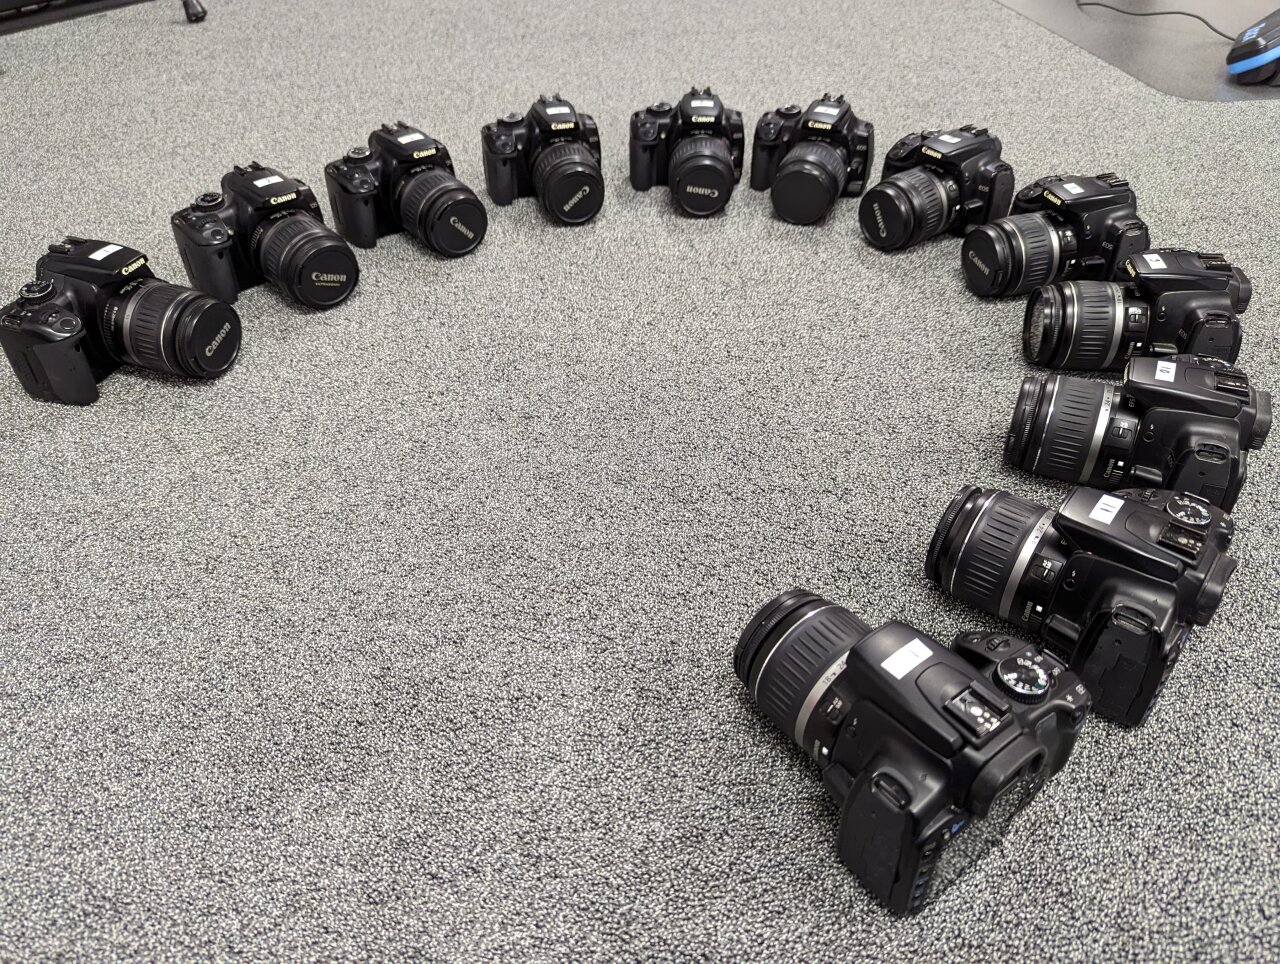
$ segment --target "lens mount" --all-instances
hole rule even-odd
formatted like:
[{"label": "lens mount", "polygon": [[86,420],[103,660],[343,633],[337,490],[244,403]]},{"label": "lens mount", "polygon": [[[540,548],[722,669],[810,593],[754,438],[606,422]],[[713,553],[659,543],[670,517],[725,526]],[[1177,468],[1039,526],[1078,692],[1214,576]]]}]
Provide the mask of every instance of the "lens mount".
[{"label": "lens mount", "polygon": [[418,240],[445,257],[459,257],[475,249],[482,241],[487,230],[487,211],[474,192],[446,170],[435,168],[418,173],[402,183],[398,209],[401,225]]},{"label": "lens mount", "polygon": [[565,141],[552,144],[542,151],[534,163],[532,171],[533,186],[545,209],[550,215],[565,224],[582,224],[594,218],[603,205],[604,182],[596,158],[586,146],[576,141]]},{"label": "lens mount", "polygon": [[862,233],[869,243],[884,250],[904,249],[940,234],[950,226],[954,198],[958,196],[958,189],[953,181],[928,168],[916,167],[890,176],[869,190],[861,203],[859,216]]},{"label": "lens mount", "polygon": [[359,277],[359,266],[352,251],[345,241],[322,222],[305,211],[284,212],[261,226],[255,234],[253,245],[263,276],[304,305],[316,309],[331,308],[346,300],[355,288]]},{"label": "lens mount", "polygon": [[968,288],[975,294],[988,297],[1011,296],[1027,293],[1054,280],[1064,262],[1064,246],[1058,226],[1050,217],[1042,213],[1030,213],[1010,216],[975,228],[966,236],[962,248],[962,267]]},{"label": "lens mount", "polygon": [[1017,591],[1037,548],[1051,525],[1055,513],[1044,506],[1001,491],[968,486],[959,491],[943,514],[935,530],[926,560],[926,576],[952,595],[988,613],[1025,626],[1017,600]]},{"label": "lens mount", "polygon": [[118,359],[135,366],[171,375],[213,379],[228,370],[237,358],[241,340],[241,319],[232,307],[199,291],[154,279],[142,279],[122,289],[109,301],[103,314],[103,336],[108,348]]},{"label": "lens mount", "polygon": [[799,141],[788,151],[779,164],[771,191],[771,201],[778,216],[792,224],[810,224],[818,222],[827,215],[843,192],[848,179],[847,157],[838,149],[824,141]]},{"label": "lens mount", "polygon": [[759,707],[779,729],[788,734],[800,745],[807,717],[804,711],[822,694],[814,692],[832,668],[870,631],[869,627],[848,610],[807,591],[796,589],[784,593],[765,604],[747,625],[735,649],[735,671]]},{"label": "lens mount", "polygon": [[673,199],[682,210],[695,217],[710,216],[724,209],[728,202],[735,184],[735,170],[729,143],[723,137],[706,134],[698,134],[681,139],[672,152],[668,169],[668,179]]}]

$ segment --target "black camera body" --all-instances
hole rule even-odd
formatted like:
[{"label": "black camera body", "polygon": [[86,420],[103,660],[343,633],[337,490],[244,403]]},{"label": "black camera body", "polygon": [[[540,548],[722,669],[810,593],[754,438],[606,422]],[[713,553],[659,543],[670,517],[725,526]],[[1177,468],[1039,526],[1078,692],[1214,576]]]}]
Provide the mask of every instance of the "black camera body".
[{"label": "black camera body", "polygon": [[1247,309],[1252,293],[1252,283],[1240,268],[1231,265],[1222,256],[1177,249],[1153,249],[1130,257],[1124,264],[1128,284],[1099,281],[1060,282],[1037,289],[1028,301],[1024,326],[1024,351],[1029,361],[1055,369],[1120,372],[1131,357],[1185,354],[1213,357],[1233,364],[1238,357],[1243,334],[1239,315]]},{"label": "black camera body", "polygon": [[214,378],[231,368],[239,352],[241,329],[239,316],[229,305],[190,288],[169,284],[154,276],[143,253],[121,245],[75,237],[53,244],[37,262],[36,279],[21,288],[18,299],[0,310],[0,342],[23,388],[35,399],[87,406],[99,398],[98,383],[127,363],[178,377]]},{"label": "black camera body", "polygon": [[858,197],[864,190],[874,150],[874,126],[856,115],[843,96],[826,93],[803,110],[794,103],[761,115],[754,133],[750,186],[757,191],[771,189],[771,199],[777,215],[794,224],[811,224],[823,219],[840,197]]},{"label": "black camera body", "polygon": [[1092,704],[1085,686],[1058,658],[1025,641],[999,634],[963,634],[950,650],[905,623],[890,622],[874,630],[845,608],[802,590],[792,590],[767,603],[745,628],[735,651],[735,671],[763,713],[815,761],[841,812],[838,847],[841,858],[870,892],[897,914],[911,913],[942,891],[999,842],[1013,816],[1066,764]]},{"label": "black camera body", "polygon": [[1187,492],[1231,512],[1247,479],[1247,452],[1262,447],[1270,431],[1272,415],[1270,394],[1251,385],[1247,374],[1217,359],[1177,354],[1166,358],[1142,357],[1131,359],[1122,385],[1063,375],[1025,378],[1006,440],[1006,463],[1047,477],[1109,489],[1136,484]]},{"label": "black camera body", "polygon": [[869,191],[861,203],[859,215],[862,233],[869,243],[884,250],[904,249],[947,232],[961,237],[973,227],[1008,215],[1015,188],[1013,168],[1002,159],[1002,142],[987,129],[968,125],[951,131],[932,130],[902,138],[887,153],[879,183]]},{"label": "black camera body", "polygon": [[741,112],[724,107],[722,101],[708,87],[700,91],[695,88],[683,96],[676,105],[661,102],[632,114],[630,132],[630,182],[637,191],[646,191],[655,186],[670,186],[672,197],[680,209],[693,216],[708,216],[723,210],[742,174],[744,151],[744,133]]},{"label": "black camera body", "polygon": [[1043,178],[1017,193],[1010,216],[978,228],[966,237],[962,251],[962,267],[968,288],[977,295],[996,297],[1024,294],[1057,280],[1122,281],[1123,266],[1130,257],[1150,248],[1147,224],[1137,214],[1137,198],[1129,183],[1112,172],[1091,177],[1054,176]]},{"label": "black camera body", "polygon": [[926,563],[926,576],[955,597],[1032,633],[1081,677],[1099,713],[1123,725],[1134,726],[1146,719],[1178,659],[1191,626],[1206,626],[1216,611],[1237,561],[1227,554],[1235,527],[1228,514],[1195,496],[1156,489],[1128,489],[1113,494],[1085,486],[1073,489],[1056,511],[1005,492],[971,486],[961,490],[944,513],[931,542]]},{"label": "black camera body", "polygon": [[487,188],[493,202],[504,207],[520,197],[538,197],[547,213],[563,224],[583,224],[596,216],[603,204],[604,183],[600,168],[601,152],[598,128],[592,116],[577,111],[570,103],[558,95],[540,96],[525,115],[511,113],[482,128],[482,147]]},{"label": "black camera body", "polygon": [[325,170],[327,188],[337,230],[349,243],[362,248],[374,248],[379,238],[405,230],[442,256],[455,257],[469,253],[482,242],[487,229],[487,212],[473,191],[454,176],[454,167],[446,145],[399,120],[371,132],[367,146],[353,147],[344,157],[328,164]]},{"label": "black camera body", "polygon": [[192,205],[174,213],[171,224],[182,260],[193,285],[230,305],[242,291],[268,281],[308,307],[322,309],[337,306],[351,294],[359,279],[359,266],[349,246],[324,224],[319,204],[312,190],[303,182],[255,163],[235,168],[221,179],[221,193],[202,193]]}]

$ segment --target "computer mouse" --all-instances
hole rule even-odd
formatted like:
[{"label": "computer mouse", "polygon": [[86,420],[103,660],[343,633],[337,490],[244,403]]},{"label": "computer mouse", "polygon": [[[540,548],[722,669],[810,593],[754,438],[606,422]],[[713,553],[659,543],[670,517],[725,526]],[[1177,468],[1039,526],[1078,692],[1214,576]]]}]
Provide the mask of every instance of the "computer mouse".
[{"label": "computer mouse", "polygon": [[1240,84],[1267,84],[1280,86],[1280,8],[1261,21],[1245,30],[1238,36],[1227,58],[1227,69],[1232,80]]}]

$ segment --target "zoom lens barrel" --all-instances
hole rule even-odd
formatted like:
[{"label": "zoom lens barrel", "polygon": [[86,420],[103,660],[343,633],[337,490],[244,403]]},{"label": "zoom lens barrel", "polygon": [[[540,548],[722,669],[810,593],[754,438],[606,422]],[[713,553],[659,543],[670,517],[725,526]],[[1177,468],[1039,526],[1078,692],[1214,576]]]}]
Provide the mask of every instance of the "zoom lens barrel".
[{"label": "zoom lens barrel", "polygon": [[1077,243],[1073,232],[1045,214],[1029,213],[1016,215],[976,227],[966,236],[962,248],[962,267],[969,290],[981,296],[994,297],[1025,294],[1056,279],[1067,262],[1075,257]]},{"label": "zoom lens barrel", "polygon": [[1082,281],[1051,284],[1036,289],[1029,298],[1024,319],[1023,347],[1026,358],[1034,364],[1056,369],[1091,371],[1116,371],[1124,369],[1125,358],[1123,351],[1126,318],[1131,308],[1145,315],[1147,306],[1127,298],[1123,286],[1109,282]]},{"label": "zoom lens barrel", "polygon": [[603,204],[604,182],[596,158],[587,147],[576,141],[554,143],[543,150],[534,163],[532,171],[533,186],[544,207],[551,216],[566,224],[580,224],[591,220],[600,210]]},{"label": "zoom lens barrel", "polygon": [[1087,483],[1092,480],[1115,399],[1116,389],[1110,384],[1076,377],[1060,376],[1029,376],[1023,382],[1007,434],[1004,455],[1007,464],[1039,475],[1071,482]]},{"label": "zoom lens barrel", "polygon": [[231,368],[238,354],[241,341],[241,324],[239,316],[231,306],[196,290],[149,278],[127,285],[108,301],[102,317],[103,335],[107,347],[118,360],[143,368],[180,377],[215,378]]},{"label": "zoom lens barrel", "polygon": [[951,227],[957,209],[959,190],[953,179],[927,168],[917,167],[890,176],[868,191],[860,206],[860,227],[868,243],[885,250],[903,249],[935,237]]},{"label": "zoom lens barrel", "polygon": [[401,225],[417,239],[438,253],[447,257],[459,257],[475,249],[482,241],[487,230],[487,213],[483,204],[472,190],[447,171],[440,169],[431,169],[417,174],[403,184],[399,200],[399,217]]},{"label": "zoom lens barrel", "polygon": [[1053,512],[1044,506],[1005,492],[969,486],[959,492],[942,515],[930,544],[926,560],[926,576],[954,596],[986,612],[1025,626],[1017,596],[1017,590],[1037,547],[1051,527]]},{"label": "zoom lens barrel", "polygon": [[824,673],[871,631],[869,626],[848,610],[812,593],[796,589],[781,594],[762,607],[745,628],[734,651],[735,672],[759,707],[772,722],[799,744],[804,723],[801,715],[815,688],[820,686]]},{"label": "zoom lens barrel", "polygon": [[322,222],[304,211],[285,213],[262,225],[255,236],[253,245],[263,276],[304,305],[318,310],[333,307],[344,301],[355,288],[359,277],[359,266],[352,251],[345,241]]},{"label": "zoom lens barrel", "polygon": [[827,143],[818,141],[802,141],[795,144],[779,163],[771,193],[772,204],[777,214],[786,221],[796,224],[813,224],[827,215],[844,191],[848,178],[847,159],[840,150]]},{"label": "zoom lens barrel", "polygon": [[681,140],[672,151],[668,171],[668,179],[674,200],[686,213],[698,217],[710,216],[724,209],[728,202],[735,184],[735,170],[730,146],[724,138],[710,135],[696,135]]}]

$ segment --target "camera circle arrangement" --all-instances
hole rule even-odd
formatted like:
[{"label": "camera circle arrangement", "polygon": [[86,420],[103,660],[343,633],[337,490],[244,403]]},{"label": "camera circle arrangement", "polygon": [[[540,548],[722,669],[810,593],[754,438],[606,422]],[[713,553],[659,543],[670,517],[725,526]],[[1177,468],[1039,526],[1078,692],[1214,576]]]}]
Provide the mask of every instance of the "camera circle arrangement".
[{"label": "camera circle arrangement", "polygon": [[[1114,173],[1042,177],[1019,190],[999,138],[980,125],[908,134],[889,147],[877,182],[868,188],[875,129],[841,96],[822,95],[806,106],[785,105],[759,116],[751,144],[750,187],[770,194],[777,217],[797,225],[819,224],[843,198],[859,198],[860,231],[870,247],[892,251],[955,235],[966,286],[981,298],[1027,296],[1022,342],[1026,359],[1056,373],[1024,379],[1003,445],[1007,465],[1073,486],[1056,508],[974,485],[957,492],[938,522],[924,561],[925,575],[943,591],[1013,627],[1013,633],[962,633],[948,647],[902,621],[873,628],[837,603],[795,588],[766,603],[745,627],[733,654],[735,672],[763,714],[816,763],[841,812],[837,851],[864,887],[896,914],[916,912],[995,847],[1018,812],[1066,763],[1091,710],[1122,726],[1139,726],[1152,711],[1194,628],[1211,624],[1234,570],[1232,511],[1246,482],[1248,453],[1265,445],[1271,426],[1271,398],[1236,367],[1252,285],[1224,256],[1153,245],[1132,186]],[[323,170],[335,228],[326,226],[317,197],[305,182],[257,163],[237,167],[170,219],[191,288],[155,278],[143,253],[120,244],[71,236],[50,246],[16,299],[0,310],[0,341],[22,387],[35,399],[79,405],[96,402],[101,381],[125,364],[191,379],[214,379],[233,367],[241,345],[240,291],[267,282],[303,306],[322,311],[345,302],[360,280],[354,248],[373,249],[379,238],[402,230],[442,257],[463,257],[485,241],[489,213],[477,194],[457,177],[447,145],[399,121],[381,126]],[[535,197],[551,220],[567,226],[589,223],[605,204],[599,131],[595,120],[556,94],[481,127],[486,193],[498,207]],[[708,88],[638,110],[630,118],[630,183],[638,192],[666,186],[677,209],[695,219],[723,212],[743,175],[746,145],[743,118]],[[1061,372],[1120,373],[1120,383]]]}]

